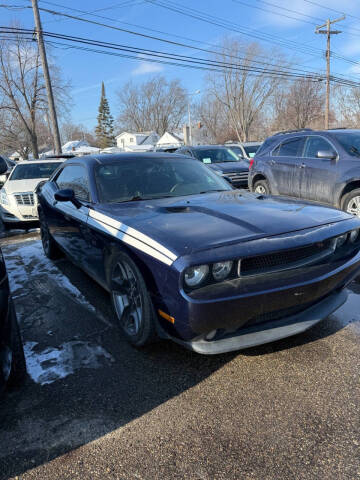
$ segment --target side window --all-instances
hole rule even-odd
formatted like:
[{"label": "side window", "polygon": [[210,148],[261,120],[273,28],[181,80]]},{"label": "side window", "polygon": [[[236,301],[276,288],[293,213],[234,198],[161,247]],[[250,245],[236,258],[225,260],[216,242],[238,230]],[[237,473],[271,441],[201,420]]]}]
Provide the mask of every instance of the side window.
[{"label": "side window", "polygon": [[304,152],[304,157],[311,158],[316,158],[317,154],[317,152],[321,150],[332,151],[334,150],[334,147],[325,139],[321,137],[317,136],[308,136],[307,139]]},{"label": "side window", "polygon": [[303,147],[304,143],[304,137],[296,137],[298,138],[293,138],[285,141],[273,150],[273,156],[287,156],[298,157],[302,156]]},{"label": "side window", "polygon": [[79,165],[68,165],[63,169],[55,180],[57,185],[59,189],[73,189],[77,198],[81,200],[90,201],[90,196],[86,170],[83,166]]}]

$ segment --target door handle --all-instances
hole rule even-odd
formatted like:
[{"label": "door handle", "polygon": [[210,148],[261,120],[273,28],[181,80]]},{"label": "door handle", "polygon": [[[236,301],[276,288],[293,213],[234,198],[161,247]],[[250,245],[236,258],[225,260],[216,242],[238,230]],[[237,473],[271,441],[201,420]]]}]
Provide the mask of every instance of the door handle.
[{"label": "door handle", "polygon": [[301,168],[306,168],[306,164],[304,163],[303,163],[298,167]]},{"label": "door handle", "polygon": [[276,164],[275,160],[271,160],[268,162],[272,165]]}]

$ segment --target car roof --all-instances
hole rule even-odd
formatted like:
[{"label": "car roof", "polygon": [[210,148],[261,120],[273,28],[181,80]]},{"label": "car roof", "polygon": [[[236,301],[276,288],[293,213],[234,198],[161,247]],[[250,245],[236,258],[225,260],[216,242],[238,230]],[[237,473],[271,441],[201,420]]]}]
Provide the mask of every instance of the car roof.
[{"label": "car roof", "polygon": [[187,146],[181,147],[184,148],[190,148],[196,150],[214,149],[228,148],[228,145],[220,145],[216,144],[218,145],[203,145]]},{"label": "car roof", "polygon": [[131,160],[129,159],[136,161],[136,159],[144,158],[149,159],[154,159],[154,160],[163,158],[172,161],[178,158],[181,158],[189,160],[189,157],[183,154],[164,152],[123,152],[125,153],[110,154],[106,154],[88,155],[81,157],[75,157],[67,160],[63,163],[67,165],[73,164],[96,165],[108,165],[114,163],[118,163],[122,161]]},{"label": "car roof", "polygon": [[34,164],[53,163],[63,163],[60,158],[56,160],[52,159],[52,160],[39,159],[37,160],[26,160],[18,162],[16,162],[16,165],[23,165]]}]

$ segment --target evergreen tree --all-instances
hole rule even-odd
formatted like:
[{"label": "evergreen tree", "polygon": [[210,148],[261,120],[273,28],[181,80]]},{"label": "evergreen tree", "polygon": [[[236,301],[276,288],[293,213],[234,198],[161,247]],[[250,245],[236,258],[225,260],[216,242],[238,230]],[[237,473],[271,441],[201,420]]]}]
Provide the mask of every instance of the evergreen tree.
[{"label": "evergreen tree", "polygon": [[97,122],[98,122],[95,130],[98,146],[101,148],[106,148],[115,145],[114,129],[113,124],[114,120],[110,112],[110,108],[105,93],[104,81],[102,83],[101,98],[99,107],[98,111]]}]

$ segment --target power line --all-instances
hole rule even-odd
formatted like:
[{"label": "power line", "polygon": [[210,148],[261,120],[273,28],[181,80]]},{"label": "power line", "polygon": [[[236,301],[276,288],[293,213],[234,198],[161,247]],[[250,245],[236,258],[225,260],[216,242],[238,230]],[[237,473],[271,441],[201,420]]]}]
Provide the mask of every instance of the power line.
[{"label": "power line", "polygon": [[[65,13],[42,8],[39,9],[53,15],[59,15],[68,18],[97,25],[108,28],[143,37],[183,47],[188,48],[204,51],[208,53],[219,54],[219,52],[216,52],[186,44],[165,39],[126,29],[86,19],[71,15]],[[74,9],[70,7],[66,7],[56,3],[43,0],[43,3],[59,6],[79,12],[83,13],[84,15],[89,13],[78,9]],[[358,64],[358,62],[348,60],[343,57],[344,60],[354,64]],[[110,17],[105,17],[97,15],[93,15],[102,18],[113,20],[108,18]],[[319,51],[323,54],[326,53],[323,51]],[[337,56],[334,52],[332,56]],[[223,24],[222,28],[226,28]],[[258,61],[254,60],[258,63],[262,63]],[[305,70],[302,67],[301,71]],[[246,32],[240,32],[241,33],[248,33]],[[266,64],[269,62],[263,62]]]},{"label": "power line", "polygon": [[[320,81],[324,78],[315,72],[311,75],[288,72],[245,66],[195,57],[191,57],[187,56],[141,48],[101,41],[80,37],[71,36],[44,31],[43,35],[48,38],[53,39],[61,39],[86,45],[86,47],[82,46],[81,50],[93,51],[96,53],[104,53],[139,60],[139,55],[146,61],[186,67],[221,72],[225,69],[232,71],[240,70],[250,75],[255,76],[263,75],[265,77],[274,78],[307,79],[313,81]],[[32,35],[33,31],[29,29],[21,29],[5,27],[0,27],[0,33],[4,33],[13,34]],[[359,84],[351,81],[333,76],[331,80],[336,83],[351,86],[358,86]],[[112,50],[111,52],[107,51],[90,49],[90,46],[95,46]],[[119,51],[124,52],[120,54]]]},{"label": "power line", "polygon": [[[284,40],[280,37],[261,32],[259,33],[255,33],[247,28],[238,26],[238,25],[228,21],[191,8],[183,8],[173,2],[166,2],[159,0],[144,0],[149,3],[181,14],[219,27],[259,39],[265,41],[276,44],[280,46],[310,55],[317,56],[321,53],[322,57],[326,51],[310,47],[306,49],[302,44],[289,40]],[[349,59],[333,52],[333,57],[354,64],[360,64],[360,63]]]},{"label": "power line", "polygon": [[[217,52],[190,45],[161,38],[145,34],[140,32],[136,32],[131,30],[118,27],[87,19],[82,18],[72,15],[67,14],[63,12],[60,12],[42,8],[40,10],[54,15],[58,15],[68,17],[68,18],[88,23],[93,24],[112,29],[120,31],[134,35],[146,38],[171,44],[177,46],[193,49],[201,51],[218,55],[220,53]],[[54,2],[44,2],[43,3],[49,4]],[[268,62],[264,62],[265,64],[269,64]],[[262,62],[256,62],[259,63],[264,63]],[[303,71],[303,69],[300,70]]]}]

